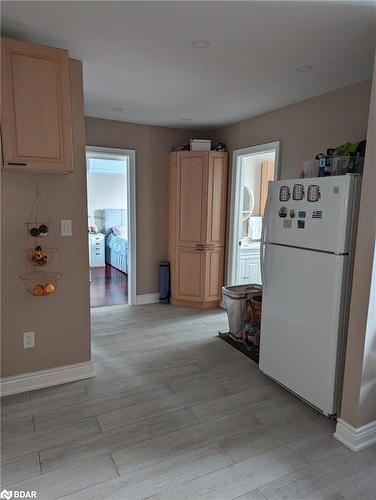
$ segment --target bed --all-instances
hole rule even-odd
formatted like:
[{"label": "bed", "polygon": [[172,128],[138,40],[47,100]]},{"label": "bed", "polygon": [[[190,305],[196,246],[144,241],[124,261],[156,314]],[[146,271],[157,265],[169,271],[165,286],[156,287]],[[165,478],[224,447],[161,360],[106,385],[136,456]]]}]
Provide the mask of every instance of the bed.
[{"label": "bed", "polygon": [[[105,259],[106,263],[119,270],[125,273],[128,273],[128,247],[127,224],[127,210],[123,209],[103,209],[103,227],[105,234]],[[118,228],[123,228],[123,232],[119,234]]]}]

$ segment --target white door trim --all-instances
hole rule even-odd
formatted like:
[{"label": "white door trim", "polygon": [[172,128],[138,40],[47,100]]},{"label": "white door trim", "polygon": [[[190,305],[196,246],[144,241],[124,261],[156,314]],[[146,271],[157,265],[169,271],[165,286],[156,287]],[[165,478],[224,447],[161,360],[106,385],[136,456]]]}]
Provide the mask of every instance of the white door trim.
[{"label": "white door trim", "polygon": [[43,388],[62,384],[93,377],[95,376],[94,365],[92,361],[87,361],[89,362],[78,363],[56,367],[49,369],[25,373],[1,378],[0,382],[1,386],[1,396],[4,396]]},{"label": "white door trim", "polygon": [[137,270],[136,243],[136,159],[135,150],[90,146],[86,146],[86,157],[101,155],[102,154],[108,157],[110,156],[114,159],[121,159],[127,156],[129,160],[127,172],[128,208],[128,250],[128,305],[134,305],[137,303],[136,294],[136,274]]},{"label": "white door trim", "polygon": [[240,221],[240,212],[239,207],[241,206],[243,194],[240,189],[242,179],[241,158],[248,156],[275,151],[276,163],[275,161],[274,179],[280,179],[280,153],[281,155],[280,140],[268,143],[236,150],[233,151],[231,187],[230,213],[228,246],[227,251],[228,256],[227,271],[227,285],[235,284],[236,276],[236,268],[235,264],[238,260],[239,245],[238,242],[238,232]]}]

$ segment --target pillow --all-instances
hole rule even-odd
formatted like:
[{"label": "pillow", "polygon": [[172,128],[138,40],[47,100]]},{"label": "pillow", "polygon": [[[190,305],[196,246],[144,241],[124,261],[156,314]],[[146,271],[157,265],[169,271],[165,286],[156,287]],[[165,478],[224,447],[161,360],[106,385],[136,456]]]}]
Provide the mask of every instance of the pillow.
[{"label": "pillow", "polygon": [[112,228],[112,232],[117,236],[123,238],[127,238],[128,235],[126,226],[113,226]]}]

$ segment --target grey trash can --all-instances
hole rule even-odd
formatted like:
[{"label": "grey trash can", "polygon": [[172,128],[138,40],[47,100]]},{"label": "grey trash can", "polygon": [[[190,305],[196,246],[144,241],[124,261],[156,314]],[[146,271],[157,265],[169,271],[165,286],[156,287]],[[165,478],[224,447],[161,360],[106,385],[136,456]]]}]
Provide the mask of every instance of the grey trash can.
[{"label": "grey trash can", "polygon": [[247,284],[245,285],[241,285],[222,287],[222,291],[223,303],[228,316],[229,329],[231,336],[238,341],[243,341],[243,331],[245,324],[249,320],[246,308],[246,301],[253,295],[260,294],[262,291],[262,286],[255,284]]},{"label": "grey trash can", "polygon": [[160,262],[159,273],[159,285],[160,293],[159,302],[165,304],[169,304],[170,290],[170,264],[167,262]]}]

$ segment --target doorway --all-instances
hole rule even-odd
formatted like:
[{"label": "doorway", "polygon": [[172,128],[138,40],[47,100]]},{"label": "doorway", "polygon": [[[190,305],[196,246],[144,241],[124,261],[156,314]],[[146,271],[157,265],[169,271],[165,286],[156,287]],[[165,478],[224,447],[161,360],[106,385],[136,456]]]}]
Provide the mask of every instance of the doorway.
[{"label": "doorway", "polygon": [[232,187],[231,197],[228,258],[228,285],[246,284],[255,283],[261,284],[260,257],[260,246],[262,223],[267,196],[269,181],[278,179],[279,159],[279,151],[280,143],[278,141],[270,143],[238,150],[233,152]]},{"label": "doorway", "polygon": [[135,151],[129,150],[95,147],[86,147],[87,182],[88,222],[88,243],[90,274],[90,301],[91,307],[95,307],[125,304],[131,305],[136,303],[136,267],[135,180]]}]

